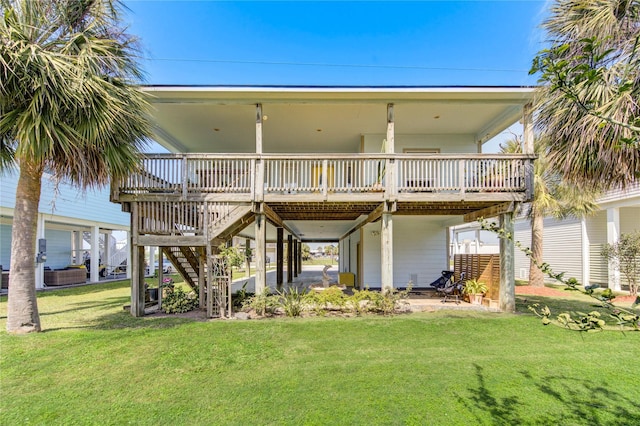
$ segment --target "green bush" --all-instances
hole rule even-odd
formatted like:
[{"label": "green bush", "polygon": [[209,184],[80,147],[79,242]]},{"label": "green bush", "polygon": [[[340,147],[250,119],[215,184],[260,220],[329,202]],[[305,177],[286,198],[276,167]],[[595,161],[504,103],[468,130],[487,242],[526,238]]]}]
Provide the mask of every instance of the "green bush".
[{"label": "green bush", "polygon": [[162,310],[166,313],[184,313],[196,309],[198,306],[198,295],[194,292],[186,292],[180,287],[167,287],[165,294],[162,301]]},{"label": "green bush", "polygon": [[305,293],[306,292],[298,290],[298,288],[293,287],[288,289],[288,291],[282,292],[278,292],[279,297],[279,301],[284,311],[286,316],[291,317],[300,317],[304,309]]},{"label": "green bush", "polygon": [[344,310],[347,304],[348,298],[338,286],[332,286],[322,291],[311,291],[305,295],[305,302],[319,315],[323,315],[330,309]]},{"label": "green bush", "polygon": [[276,309],[279,305],[279,296],[270,294],[267,288],[263,293],[259,294],[255,294],[254,296],[248,298],[243,304],[243,309],[253,309],[258,315],[263,316],[268,314],[271,315],[275,312]]}]

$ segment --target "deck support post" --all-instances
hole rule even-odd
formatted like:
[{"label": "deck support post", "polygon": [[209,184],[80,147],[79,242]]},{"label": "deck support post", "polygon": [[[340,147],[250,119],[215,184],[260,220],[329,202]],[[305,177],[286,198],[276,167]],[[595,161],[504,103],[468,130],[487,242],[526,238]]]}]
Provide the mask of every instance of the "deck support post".
[{"label": "deck support post", "polygon": [[207,280],[205,274],[205,265],[207,260],[206,247],[200,247],[198,250],[199,261],[198,264],[199,269],[198,274],[199,303],[199,308],[204,309],[205,307],[205,301],[206,295],[205,288]]},{"label": "deck support post", "polygon": [[298,241],[298,255],[297,259],[298,265],[298,272],[301,273],[302,273],[302,242],[300,241]]},{"label": "deck support post", "polygon": [[500,309],[504,312],[515,312],[515,271],[514,258],[515,254],[514,235],[514,227],[513,212],[506,212],[499,215],[500,227],[510,238],[500,238],[500,276],[499,303]]},{"label": "deck support post", "polygon": [[246,275],[245,273],[246,278],[250,278],[251,274],[251,258],[250,254],[251,250],[251,239],[249,238],[245,238],[245,259]]},{"label": "deck support post", "polygon": [[298,268],[298,263],[297,259],[298,257],[298,241],[296,240],[294,241],[293,242],[293,254],[292,258],[293,264],[293,277],[297,277],[299,273]]},{"label": "deck support post", "polygon": [[290,233],[288,236],[287,243],[287,283],[292,283],[293,281],[293,270],[292,266],[293,260],[293,237]]},{"label": "deck support post", "polygon": [[[386,186],[386,198],[394,200],[397,198],[397,184],[396,180],[397,172],[397,164],[395,159],[386,159],[386,181],[385,179]],[[387,128],[385,148],[385,154],[395,154],[395,121],[394,104],[390,102],[387,106]]]},{"label": "deck support post", "polygon": [[138,203],[132,202],[130,243],[131,261],[128,265],[127,269],[131,274],[131,300],[130,311],[133,317],[140,317],[144,316],[144,301],[145,297],[144,282],[144,246],[139,246],[133,242],[137,240],[138,234]]},{"label": "deck support post", "polygon": [[284,262],[284,228],[278,226],[277,231],[276,256],[276,285],[278,290],[282,289],[283,280]]},{"label": "deck support post", "polygon": [[256,242],[255,265],[255,294],[262,294],[266,288],[266,229],[267,223],[265,214],[261,212],[255,215],[255,232]]},{"label": "deck support post", "polygon": [[383,211],[381,219],[381,290],[390,289],[394,288],[393,279],[393,221],[392,208],[389,207],[389,203],[385,203],[384,211]]},{"label": "deck support post", "polygon": [[143,246],[134,245],[132,248],[133,252],[132,259],[132,266],[133,272],[132,276],[131,301],[131,314],[135,317],[140,317],[144,316],[145,297],[144,280],[144,261],[145,255]]},{"label": "deck support post", "polygon": [[[607,220],[607,243],[611,245],[618,243],[620,238],[620,208],[616,207],[614,208],[609,208],[606,210]],[[608,288],[615,291],[621,291],[620,268],[619,263],[609,259],[608,264]]]}]

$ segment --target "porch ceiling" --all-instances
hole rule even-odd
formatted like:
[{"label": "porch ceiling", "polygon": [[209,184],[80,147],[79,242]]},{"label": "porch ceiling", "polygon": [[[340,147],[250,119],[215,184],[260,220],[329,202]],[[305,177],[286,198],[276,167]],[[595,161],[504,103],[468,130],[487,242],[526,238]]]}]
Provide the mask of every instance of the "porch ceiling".
[{"label": "porch ceiling", "polygon": [[255,152],[255,139],[256,103],[263,104],[263,151],[271,153],[296,152],[319,152],[352,153],[360,152],[361,134],[386,134],[386,104],[395,104],[395,134],[464,134],[476,141],[490,138],[520,118],[523,105],[532,98],[533,89],[528,88],[285,88],[173,87],[146,87],[147,91],[153,95],[153,109],[152,116],[157,141],[173,152]]}]

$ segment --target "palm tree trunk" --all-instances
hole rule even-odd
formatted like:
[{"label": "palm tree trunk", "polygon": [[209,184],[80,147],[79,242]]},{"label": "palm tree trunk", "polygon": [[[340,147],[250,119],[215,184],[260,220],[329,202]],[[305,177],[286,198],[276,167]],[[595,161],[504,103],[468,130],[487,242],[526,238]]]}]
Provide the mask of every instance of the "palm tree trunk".
[{"label": "palm tree trunk", "polygon": [[533,208],[531,215],[531,247],[532,253],[530,261],[529,280],[529,285],[536,287],[544,287],[544,274],[537,265],[541,265],[543,261],[543,244],[544,222],[544,216],[534,209]]},{"label": "palm tree trunk", "polygon": [[16,193],[16,202],[13,220],[10,271],[10,279],[8,293],[7,322],[7,331],[11,333],[23,333],[36,332],[41,330],[36,297],[35,272],[35,251],[37,231],[38,207],[40,198],[43,169],[42,164],[31,164],[25,161],[20,167],[19,178]]}]

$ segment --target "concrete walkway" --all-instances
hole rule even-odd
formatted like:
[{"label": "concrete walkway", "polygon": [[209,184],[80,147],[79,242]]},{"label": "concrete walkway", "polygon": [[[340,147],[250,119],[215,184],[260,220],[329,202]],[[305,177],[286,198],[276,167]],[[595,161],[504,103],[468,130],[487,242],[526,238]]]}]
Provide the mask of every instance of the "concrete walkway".
[{"label": "concrete walkway", "polygon": [[[286,289],[290,287],[294,287],[300,290],[304,289],[308,289],[311,284],[322,284],[322,271],[326,265],[303,265],[302,270],[294,279],[292,283],[283,283],[283,288]],[[248,277],[235,278],[232,284],[232,293],[241,289],[245,282],[247,283],[246,290],[249,292],[255,292],[255,276]],[[276,287],[276,281],[277,275],[275,270],[271,270],[266,273],[266,277],[267,285],[270,290],[275,291]],[[327,272],[330,278],[330,284],[338,284],[338,265],[333,265]],[[286,268],[283,275],[283,280],[286,281],[287,277]]]}]

